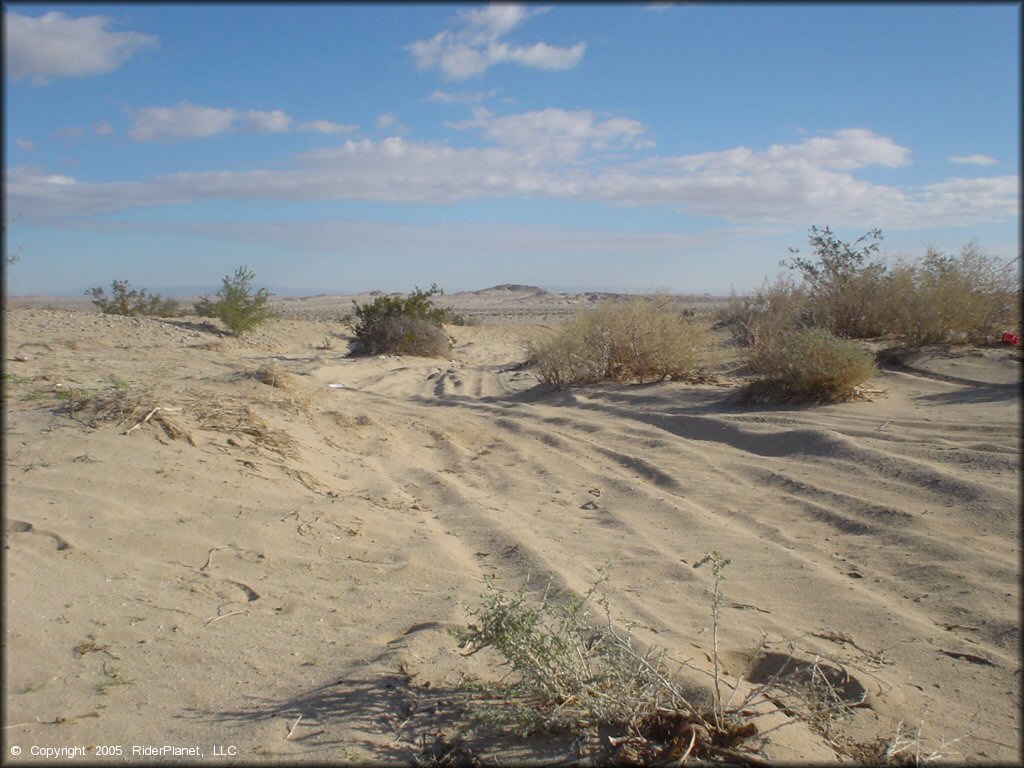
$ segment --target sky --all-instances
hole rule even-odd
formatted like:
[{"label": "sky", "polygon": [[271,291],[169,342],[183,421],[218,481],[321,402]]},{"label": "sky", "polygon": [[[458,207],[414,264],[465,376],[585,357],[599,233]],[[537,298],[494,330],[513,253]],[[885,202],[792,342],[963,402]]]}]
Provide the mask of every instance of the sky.
[{"label": "sky", "polygon": [[1020,257],[1020,4],[998,4],[410,4],[66,4],[4,3],[4,233],[8,295],[76,295],[119,279],[152,291],[214,290],[242,264],[277,295],[411,290],[436,283],[449,293],[517,282],[559,291],[598,290],[726,294],[751,291],[782,272],[791,247],[807,256],[810,227],[827,227],[847,243],[874,228],[883,230],[882,259],[919,258],[929,247],[953,254],[971,240],[993,257]]}]

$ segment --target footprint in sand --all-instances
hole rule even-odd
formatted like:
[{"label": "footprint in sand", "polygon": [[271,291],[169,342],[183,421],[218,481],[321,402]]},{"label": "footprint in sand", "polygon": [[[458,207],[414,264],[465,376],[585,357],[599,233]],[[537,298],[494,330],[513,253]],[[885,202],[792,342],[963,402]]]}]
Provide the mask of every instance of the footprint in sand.
[{"label": "footprint in sand", "polygon": [[12,519],[5,520],[4,530],[6,534],[19,533],[28,533],[50,537],[56,544],[56,551],[63,551],[72,549],[73,547],[68,541],[58,534],[50,531],[35,528],[32,524],[24,521]]}]

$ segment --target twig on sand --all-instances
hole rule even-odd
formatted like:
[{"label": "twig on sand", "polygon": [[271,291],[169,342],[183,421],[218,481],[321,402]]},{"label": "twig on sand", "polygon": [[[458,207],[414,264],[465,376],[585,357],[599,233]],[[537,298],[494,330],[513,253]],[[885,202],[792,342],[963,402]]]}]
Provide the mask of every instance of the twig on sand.
[{"label": "twig on sand", "polygon": [[199,572],[203,572],[212,564],[212,554],[216,551],[224,549],[230,549],[234,546],[229,544],[227,545],[219,545],[214,547],[209,550],[207,560],[205,564],[197,570],[201,571]]},{"label": "twig on sand", "polygon": [[285,740],[289,740],[294,733],[296,728],[301,720],[303,716],[299,714],[299,716],[296,720],[292,725],[285,739]]},{"label": "twig on sand", "polygon": [[204,622],[206,626],[208,626],[218,621],[235,615],[246,614],[249,612],[245,610],[241,610],[239,611],[234,611],[230,613],[219,616],[209,618]]},{"label": "twig on sand", "polygon": [[145,424],[157,413],[162,409],[159,407],[154,408],[140,421],[123,433],[125,435],[131,435],[136,430],[140,428]]}]

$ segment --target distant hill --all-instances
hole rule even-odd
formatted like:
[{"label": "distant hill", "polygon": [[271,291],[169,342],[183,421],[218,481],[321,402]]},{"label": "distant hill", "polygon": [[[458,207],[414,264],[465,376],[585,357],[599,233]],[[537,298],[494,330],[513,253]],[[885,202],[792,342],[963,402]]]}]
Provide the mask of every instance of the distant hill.
[{"label": "distant hill", "polygon": [[534,295],[540,295],[549,294],[550,292],[542,288],[535,286],[520,284],[502,284],[471,292],[477,295],[499,292],[516,293]]}]

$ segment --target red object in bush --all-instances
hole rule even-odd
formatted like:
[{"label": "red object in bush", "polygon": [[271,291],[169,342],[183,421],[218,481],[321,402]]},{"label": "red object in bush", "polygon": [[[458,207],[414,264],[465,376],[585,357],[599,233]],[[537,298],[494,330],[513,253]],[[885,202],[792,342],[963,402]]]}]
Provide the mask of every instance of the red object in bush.
[{"label": "red object in bush", "polygon": [[1012,344],[1017,346],[1021,346],[1021,339],[1019,335],[1008,331],[1002,334],[1001,340],[1005,343]]}]

